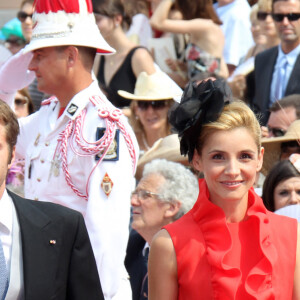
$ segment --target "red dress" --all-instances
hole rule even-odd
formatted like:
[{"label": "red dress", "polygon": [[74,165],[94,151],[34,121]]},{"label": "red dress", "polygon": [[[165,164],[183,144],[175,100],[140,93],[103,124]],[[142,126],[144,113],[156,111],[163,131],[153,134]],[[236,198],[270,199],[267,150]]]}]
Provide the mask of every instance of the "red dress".
[{"label": "red dress", "polygon": [[287,300],[292,298],[293,282],[296,259],[297,229],[297,220],[277,215],[266,210],[260,197],[256,195],[253,189],[249,190],[247,217],[243,222],[227,224],[223,210],[209,201],[209,196],[205,180],[199,180],[200,193],[198,199],[192,210],[177,221],[164,227],[169,233],[173,242],[177,259],[179,300],[192,300],[207,299],[230,300],[237,299],[244,300],[253,299],[264,300],[268,299]]}]

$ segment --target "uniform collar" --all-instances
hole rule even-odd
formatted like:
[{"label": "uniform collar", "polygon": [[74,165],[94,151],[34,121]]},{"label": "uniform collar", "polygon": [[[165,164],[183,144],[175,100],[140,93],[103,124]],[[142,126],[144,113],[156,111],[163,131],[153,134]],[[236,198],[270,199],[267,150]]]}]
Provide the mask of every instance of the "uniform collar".
[{"label": "uniform collar", "polygon": [[74,96],[68,104],[63,114],[63,116],[67,116],[69,119],[74,120],[88,104],[90,101],[90,97],[95,95],[99,95],[104,98],[106,99],[106,98],[99,88],[98,83],[97,81],[93,81],[88,87],[82,90]]}]

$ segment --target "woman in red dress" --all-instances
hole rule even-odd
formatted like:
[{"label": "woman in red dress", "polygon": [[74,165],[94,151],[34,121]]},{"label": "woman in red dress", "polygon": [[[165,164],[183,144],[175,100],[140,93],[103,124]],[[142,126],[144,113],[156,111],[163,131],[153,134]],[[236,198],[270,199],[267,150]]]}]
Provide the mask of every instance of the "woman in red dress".
[{"label": "woman in red dress", "polygon": [[297,220],[270,213],[264,206],[261,198],[256,195],[252,187],[257,173],[261,169],[263,158],[263,149],[260,142],[260,126],[253,112],[241,101],[231,101],[231,93],[223,80],[209,80],[198,85],[190,83],[185,91],[180,104],[171,111],[170,122],[177,130],[180,138],[182,154],[187,154],[195,169],[202,172],[205,178],[199,180],[199,194],[197,202],[190,212],[174,223],[166,226],[156,236],[151,245],[149,261],[149,300],[193,299],[239,299],[243,300],[252,299],[274,299],[279,300],[300,299],[300,241]]}]

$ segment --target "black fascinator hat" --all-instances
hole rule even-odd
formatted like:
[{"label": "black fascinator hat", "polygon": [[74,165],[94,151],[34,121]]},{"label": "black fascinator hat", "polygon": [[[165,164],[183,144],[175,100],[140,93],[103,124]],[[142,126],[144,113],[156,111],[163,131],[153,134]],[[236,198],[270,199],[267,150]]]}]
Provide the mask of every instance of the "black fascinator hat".
[{"label": "black fascinator hat", "polygon": [[213,80],[209,79],[198,84],[195,82],[190,82],[184,90],[180,103],[175,103],[169,111],[169,121],[173,128],[178,133],[180,140],[180,149],[182,155],[187,155],[190,162],[192,161],[193,156],[201,130],[203,124],[216,121],[223,110],[224,106],[232,101],[232,92],[224,79]]}]

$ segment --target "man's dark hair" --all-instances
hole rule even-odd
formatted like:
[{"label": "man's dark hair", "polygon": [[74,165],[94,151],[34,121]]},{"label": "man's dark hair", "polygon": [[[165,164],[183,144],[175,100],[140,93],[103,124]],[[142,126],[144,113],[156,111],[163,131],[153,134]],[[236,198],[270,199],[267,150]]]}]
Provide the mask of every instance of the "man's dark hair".
[{"label": "man's dark hair", "polygon": [[273,103],[269,110],[271,111],[269,112],[275,112],[285,108],[292,107],[294,107],[296,111],[296,115],[297,119],[300,119],[300,94],[294,94],[284,97],[280,100]]},{"label": "man's dark hair", "polygon": [[12,110],[6,103],[1,100],[0,101],[0,124],[4,126],[6,138],[6,141],[8,145],[9,149],[9,162],[11,161],[13,148],[16,145],[17,141],[17,137],[19,133],[19,126],[17,118],[15,114]]},{"label": "man's dark hair", "polygon": [[87,47],[79,46],[75,46],[77,47],[80,54],[82,58],[83,63],[86,69],[91,70],[92,70],[95,58],[97,52],[96,48]]},{"label": "man's dark hair", "polygon": [[[272,0],[272,10],[273,12],[274,4],[275,3],[281,1],[285,1],[286,2],[291,0]],[[298,1],[299,1],[300,0],[298,0]]]}]

